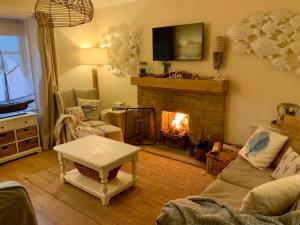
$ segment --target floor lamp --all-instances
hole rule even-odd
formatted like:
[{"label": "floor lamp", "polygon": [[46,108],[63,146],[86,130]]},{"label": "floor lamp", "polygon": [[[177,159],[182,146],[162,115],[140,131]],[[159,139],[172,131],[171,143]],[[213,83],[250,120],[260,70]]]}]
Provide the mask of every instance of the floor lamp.
[{"label": "floor lamp", "polygon": [[97,91],[98,89],[98,94],[99,96],[99,91],[98,72],[98,67],[100,67],[107,64],[108,60],[107,53],[106,49],[102,48],[81,48],[79,51],[79,64],[84,65],[90,65],[94,66],[92,69],[93,82],[93,86]]}]

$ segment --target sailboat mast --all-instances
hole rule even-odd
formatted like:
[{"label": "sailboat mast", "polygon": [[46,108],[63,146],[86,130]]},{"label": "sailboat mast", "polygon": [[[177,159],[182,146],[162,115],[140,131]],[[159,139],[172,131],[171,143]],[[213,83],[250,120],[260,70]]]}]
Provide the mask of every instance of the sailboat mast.
[{"label": "sailboat mast", "polygon": [[9,101],[10,99],[8,85],[7,76],[5,70],[4,58],[3,57],[2,51],[0,51],[0,54],[1,66],[3,70],[4,79],[5,91],[5,95],[6,101]]}]

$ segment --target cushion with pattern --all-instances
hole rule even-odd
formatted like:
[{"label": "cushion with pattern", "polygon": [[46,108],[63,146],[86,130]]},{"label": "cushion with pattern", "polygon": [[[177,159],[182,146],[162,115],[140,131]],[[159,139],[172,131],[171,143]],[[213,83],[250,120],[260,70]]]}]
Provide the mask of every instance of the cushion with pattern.
[{"label": "cushion with pattern", "polygon": [[280,162],[277,167],[271,175],[273,178],[278,179],[294,175],[299,174],[300,174],[300,155],[296,152],[290,147],[286,152],[282,158]]},{"label": "cushion with pattern", "polygon": [[288,139],[288,137],[279,134],[271,131],[261,126],[260,126],[249,139],[245,145],[238,154],[246,160],[253,166],[257,168],[262,169],[269,167],[272,162],[276,156]]},{"label": "cushion with pattern", "polygon": [[83,112],[83,110],[81,106],[76,106],[74,107],[66,108],[65,111],[65,113],[71,115],[75,116],[78,120],[82,121],[86,121],[87,120]]}]

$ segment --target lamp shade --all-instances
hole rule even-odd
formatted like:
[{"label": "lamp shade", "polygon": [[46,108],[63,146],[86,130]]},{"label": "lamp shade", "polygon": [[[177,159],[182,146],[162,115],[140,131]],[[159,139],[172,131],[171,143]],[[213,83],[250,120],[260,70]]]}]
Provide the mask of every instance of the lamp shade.
[{"label": "lamp shade", "polygon": [[83,48],[78,50],[78,58],[79,64],[84,65],[106,65],[108,62],[108,58],[106,49],[100,48]]}]

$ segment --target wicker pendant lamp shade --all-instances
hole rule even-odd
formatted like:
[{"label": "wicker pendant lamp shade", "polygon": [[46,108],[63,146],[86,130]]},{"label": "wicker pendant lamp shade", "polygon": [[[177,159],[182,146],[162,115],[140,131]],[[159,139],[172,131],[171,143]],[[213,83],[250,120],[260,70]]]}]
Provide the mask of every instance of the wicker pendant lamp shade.
[{"label": "wicker pendant lamp shade", "polygon": [[35,11],[35,15],[38,22],[40,26],[59,27],[71,27],[79,25],[90,22],[92,20],[94,11],[93,6],[91,0],[37,0]]}]

